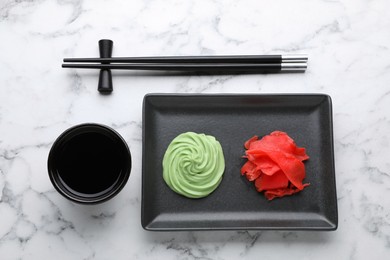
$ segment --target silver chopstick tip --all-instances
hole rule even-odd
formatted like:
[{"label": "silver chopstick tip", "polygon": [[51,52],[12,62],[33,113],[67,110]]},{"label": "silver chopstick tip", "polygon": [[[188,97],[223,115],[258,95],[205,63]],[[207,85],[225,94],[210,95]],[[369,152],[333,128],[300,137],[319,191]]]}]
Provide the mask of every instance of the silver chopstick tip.
[{"label": "silver chopstick tip", "polygon": [[286,62],[299,61],[307,61],[308,59],[308,54],[283,54],[282,56],[281,54],[282,60],[282,62]]},{"label": "silver chopstick tip", "polygon": [[305,62],[300,62],[298,63],[282,63],[281,66],[281,71],[298,72],[304,72],[307,68],[307,63]]}]

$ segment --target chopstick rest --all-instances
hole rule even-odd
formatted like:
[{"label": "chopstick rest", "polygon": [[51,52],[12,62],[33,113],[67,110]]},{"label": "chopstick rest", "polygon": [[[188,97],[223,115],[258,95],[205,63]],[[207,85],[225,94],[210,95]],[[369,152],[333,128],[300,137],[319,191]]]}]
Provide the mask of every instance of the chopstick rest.
[{"label": "chopstick rest", "polygon": [[[102,94],[109,94],[113,91],[113,87],[111,70],[109,69],[101,69],[99,74],[98,91]],[[98,42],[99,46],[100,59],[101,58],[111,58],[112,56],[113,45],[113,41],[108,39],[103,39]],[[109,64],[109,62],[102,62],[102,64]]]}]

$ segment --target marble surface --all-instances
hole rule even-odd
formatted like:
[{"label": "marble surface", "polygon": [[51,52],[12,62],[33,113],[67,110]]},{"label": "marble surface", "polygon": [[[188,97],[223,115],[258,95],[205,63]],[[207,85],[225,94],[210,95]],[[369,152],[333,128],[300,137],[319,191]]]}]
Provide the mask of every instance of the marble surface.
[{"label": "marble surface", "polygon": [[[390,1],[338,0],[253,1],[221,0],[208,1],[156,0],[113,1],[71,0],[1,0],[0,5],[0,200],[0,259],[240,259],[282,259],[385,259],[390,257],[390,31]],[[332,232],[239,231],[158,233],[143,231],[140,222],[141,184],[141,110],[143,95],[154,92],[205,93],[327,93],[333,98],[335,149],[339,218],[339,230]],[[62,197],[55,191],[48,178],[46,166],[49,149],[57,136],[71,126],[85,122],[103,123],[116,129],[128,142],[133,158],[133,167],[130,179],[123,191],[111,201],[100,205],[87,207],[73,204]],[[97,71],[65,70],[60,67],[62,57],[93,57],[98,55],[97,41],[102,38],[114,39],[114,56],[299,53],[308,53],[310,58],[309,68],[305,74],[194,76],[114,72],[114,94],[102,97],[97,91]]]}]

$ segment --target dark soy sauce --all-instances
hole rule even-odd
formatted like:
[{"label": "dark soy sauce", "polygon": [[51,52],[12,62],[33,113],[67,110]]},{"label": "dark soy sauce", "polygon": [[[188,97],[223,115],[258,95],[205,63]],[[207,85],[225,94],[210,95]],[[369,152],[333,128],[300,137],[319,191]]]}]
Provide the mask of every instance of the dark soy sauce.
[{"label": "dark soy sauce", "polygon": [[95,196],[100,193],[103,193],[118,182],[122,169],[125,164],[121,145],[113,138],[102,133],[96,132],[90,132],[86,133],[81,133],[69,139],[63,144],[59,155],[57,158],[58,172],[60,179],[64,186],[72,192],[84,196],[93,195]]}]

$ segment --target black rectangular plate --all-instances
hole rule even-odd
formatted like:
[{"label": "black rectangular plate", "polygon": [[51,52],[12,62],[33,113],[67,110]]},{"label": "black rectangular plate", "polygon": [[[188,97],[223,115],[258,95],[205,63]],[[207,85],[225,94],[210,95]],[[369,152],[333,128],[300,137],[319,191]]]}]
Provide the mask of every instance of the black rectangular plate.
[{"label": "black rectangular plate", "polygon": [[[141,224],[147,230],[163,231],[176,230],[235,230],[239,229],[302,230],[336,230],[338,223],[334,161],[331,99],[328,95],[318,94],[292,95],[240,95],[218,94],[214,95],[192,94],[149,94],[144,97],[143,112],[143,150],[142,173],[142,203]],[[246,160],[242,158],[245,152],[243,145],[246,140],[255,135],[261,137],[277,130],[284,131],[293,138],[298,146],[306,148],[310,159],[305,162],[306,172],[306,181],[311,185],[297,194],[270,201],[266,200],[263,194],[256,191],[254,184],[240,174],[240,169]],[[162,161],[165,151],[172,140],[178,135],[188,131],[213,135],[222,145],[226,166],[223,179],[219,187],[210,195],[201,199],[190,199],[179,195],[172,191],[165,183],[162,176]]]}]

